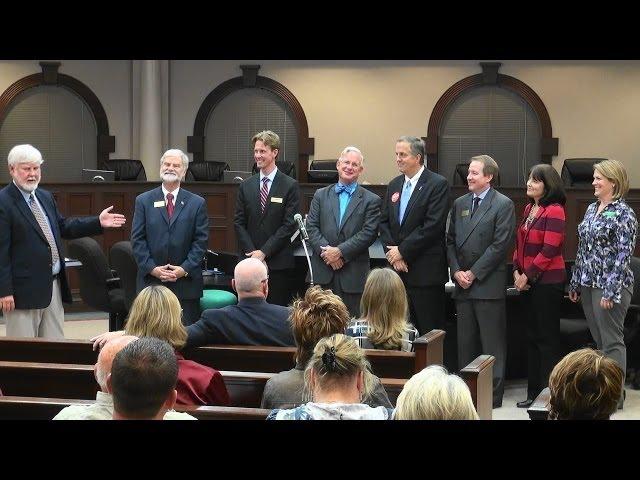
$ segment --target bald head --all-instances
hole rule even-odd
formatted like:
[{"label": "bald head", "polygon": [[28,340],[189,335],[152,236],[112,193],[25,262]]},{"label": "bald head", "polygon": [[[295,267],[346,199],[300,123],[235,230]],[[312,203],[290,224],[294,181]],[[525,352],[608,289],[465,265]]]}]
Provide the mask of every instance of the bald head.
[{"label": "bald head", "polygon": [[242,260],[235,266],[233,284],[240,298],[246,297],[267,296],[267,286],[265,281],[268,277],[268,273],[266,265],[261,261],[255,258],[250,258]]},{"label": "bald head", "polygon": [[111,340],[103,346],[100,352],[94,368],[96,379],[102,391],[107,393],[107,376],[111,371],[112,365],[115,355],[127,345],[133,341],[138,339],[138,337],[129,335],[124,335]]}]

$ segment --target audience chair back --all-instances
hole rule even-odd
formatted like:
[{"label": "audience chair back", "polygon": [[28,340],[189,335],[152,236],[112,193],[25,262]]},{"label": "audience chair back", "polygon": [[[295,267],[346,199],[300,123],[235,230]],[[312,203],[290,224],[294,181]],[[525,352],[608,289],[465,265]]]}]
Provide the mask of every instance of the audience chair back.
[{"label": "audience chair back", "polygon": [[78,268],[79,278],[80,296],[87,305],[97,310],[108,312],[110,316],[110,328],[118,328],[118,323],[122,321],[127,311],[125,306],[123,289],[119,285],[119,278],[115,277],[99,244],[91,237],[82,237],[69,242],[68,252],[70,256],[79,260],[83,265]]},{"label": "audience chair back", "polygon": [[140,160],[130,159],[111,159],[104,162],[105,168],[108,170],[113,170],[115,173],[115,181],[146,181],[147,179],[144,167]]},{"label": "audience chair back", "polygon": [[[276,160],[276,165],[279,170],[283,173],[291,177],[292,178],[296,179],[296,171],[295,164],[292,162],[281,160]],[[257,167],[256,163],[254,163],[252,169],[252,173],[254,174],[258,173],[259,169]]]},{"label": "audience chair back", "polygon": [[593,180],[593,165],[607,159],[603,158],[567,158],[564,162],[561,172],[561,177],[565,186],[568,187],[591,187]]},{"label": "audience chair back", "polygon": [[191,181],[223,181],[223,172],[226,170],[230,170],[229,163],[213,161],[204,161],[202,162],[194,162],[189,165],[186,176],[186,180]]},{"label": "audience chair back", "polygon": [[120,241],[112,246],[110,252],[110,257],[111,265],[115,270],[120,280],[120,284],[123,290],[125,307],[129,311],[137,293],[136,289],[137,273],[138,267],[133,254],[131,241]]}]

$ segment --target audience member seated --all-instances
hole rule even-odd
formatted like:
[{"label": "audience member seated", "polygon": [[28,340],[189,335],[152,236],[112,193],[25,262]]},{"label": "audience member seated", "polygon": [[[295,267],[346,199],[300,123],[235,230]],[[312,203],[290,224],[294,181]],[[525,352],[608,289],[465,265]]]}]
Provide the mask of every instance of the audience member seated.
[{"label": "audience member seated", "polygon": [[145,337],[131,342],[115,355],[111,372],[107,377],[107,383],[108,391],[113,395],[114,411],[113,420],[162,420],[166,412],[175,406],[177,397],[176,386],[178,375],[178,362],[172,347],[167,342],[151,337]]},{"label": "audience member seated", "polygon": [[373,269],[368,276],[361,299],[360,308],[363,317],[358,320],[352,320],[346,331],[347,335],[355,337],[361,348],[412,351],[414,339],[418,337],[418,331],[407,321],[408,311],[408,304],[406,292],[403,282],[397,273],[389,268]]},{"label": "audience member seated", "polygon": [[549,378],[550,400],[550,409],[549,418],[561,420],[607,420],[617,410],[623,387],[623,373],[617,362],[607,357],[600,350],[580,349],[567,355],[554,367]]},{"label": "audience member seated", "polygon": [[268,273],[266,264],[255,258],[247,258],[238,263],[235,268],[232,286],[239,296],[238,304],[216,309],[208,309],[202,312],[200,319],[195,323],[187,327],[187,348],[213,344],[252,345],[267,346],[294,346],[294,341],[288,320],[290,308],[267,303],[266,299],[269,291],[268,282]]},{"label": "audience member seated", "polygon": [[[113,360],[116,354],[130,343],[138,339],[138,337],[126,335],[115,338],[107,343],[101,350],[94,368],[95,376],[96,380],[100,387],[100,391],[96,395],[96,403],[88,405],[73,405],[63,408],[52,420],[111,420],[114,412],[112,395],[108,393],[107,384],[107,377],[111,371]],[[196,418],[186,413],[169,410],[164,415],[164,420],[196,420]]]},{"label": "audience member seated", "polygon": [[444,367],[437,365],[432,365],[415,374],[406,383],[398,398],[393,418],[397,420],[478,420],[479,417],[475,409],[469,388],[461,378],[453,374],[449,374]]},{"label": "audience member seated", "polygon": [[[295,355],[296,367],[290,370],[278,373],[267,381],[264,390],[261,407],[267,409],[296,407],[304,403],[303,393],[304,387],[304,372],[315,347],[319,340],[334,334],[343,333],[349,320],[349,314],[347,308],[340,298],[329,290],[322,289],[319,285],[308,289],[302,299],[298,298],[293,302],[290,320],[297,349]],[[364,374],[372,388],[367,390],[363,398],[363,402],[373,407],[381,406],[392,407],[386,392],[379,379],[367,369]]]},{"label": "audience member seated", "polygon": [[221,375],[219,371],[190,360],[186,360],[178,351],[182,349],[186,343],[187,333],[181,319],[182,311],[179,301],[173,292],[161,285],[154,285],[145,288],[140,292],[134,301],[124,331],[108,332],[90,339],[94,342],[94,348],[99,347],[111,339],[126,334],[141,337],[155,337],[166,341],[173,346],[178,361],[179,369],[177,388],[177,405],[229,405],[228,393]]},{"label": "audience member seated", "polygon": [[274,410],[268,415],[267,420],[386,420],[390,418],[393,410],[384,406],[372,407],[361,402],[365,395],[372,390],[371,377],[367,373],[370,368],[365,353],[353,338],[342,334],[335,334],[330,337],[321,339],[314,348],[313,354],[304,372],[306,397],[312,401],[293,409],[287,410]]}]

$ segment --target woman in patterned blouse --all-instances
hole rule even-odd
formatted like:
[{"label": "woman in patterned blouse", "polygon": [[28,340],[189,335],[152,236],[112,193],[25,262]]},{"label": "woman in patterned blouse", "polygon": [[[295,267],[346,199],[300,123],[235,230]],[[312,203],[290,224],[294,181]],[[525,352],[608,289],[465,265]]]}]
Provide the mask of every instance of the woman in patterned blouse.
[{"label": "woman in patterned blouse", "polygon": [[547,386],[549,375],[559,358],[560,328],[560,312],[566,277],[565,263],[562,252],[565,235],[565,209],[566,197],[561,179],[555,169],[550,164],[539,164],[532,167],[527,184],[527,194],[530,203],[525,207],[523,219],[516,233],[516,247],[513,257],[515,287],[521,292],[527,313],[528,361],[528,382],[527,399],[517,403],[519,408],[528,408],[540,392]]},{"label": "woman in patterned blouse", "polygon": [[575,303],[581,298],[583,308],[590,330],[599,350],[617,362],[626,373],[626,348],[623,335],[624,319],[632,296],[634,280],[630,264],[636,242],[637,222],[635,213],[623,199],[629,189],[627,173],[620,162],[613,160],[606,160],[594,165],[593,184],[597,201],[588,206],[583,220],[578,227],[579,244],[569,290],[570,299]]},{"label": "woman in patterned blouse", "polygon": [[361,300],[360,307],[362,318],[358,320],[352,320],[347,327],[346,334],[356,338],[360,347],[367,349],[376,349],[412,351],[413,341],[417,338],[418,333],[414,326],[407,322],[408,310],[408,304],[406,290],[400,276],[394,271],[389,268],[379,268],[371,271],[367,278]]}]

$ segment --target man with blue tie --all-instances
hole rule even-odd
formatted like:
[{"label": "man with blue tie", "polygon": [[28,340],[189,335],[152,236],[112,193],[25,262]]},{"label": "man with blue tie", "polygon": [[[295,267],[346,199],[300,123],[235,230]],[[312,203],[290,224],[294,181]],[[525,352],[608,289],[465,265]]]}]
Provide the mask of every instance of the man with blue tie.
[{"label": "man with blue tie", "polygon": [[397,165],[401,175],[393,179],[389,184],[385,198],[380,225],[380,239],[385,249],[388,262],[398,272],[404,283],[408,294],[411,321],[422,335],[435,328],[442,328],[444,324],[445,298],[445,284],[448,280],[445,241],[445,227],[448,210],[449,187],[445,178],[424,166],[425,152],[425,142],[418,137],[402,136],[397,140],[395,151]]},{"label": "man with blue tie", "polygon": [[199,300],[202,296],[203,284],[201,263],[208,244],[208,234],[209,226],[205,199],[180,187],[180,183],[184,179],[190,159],[179,149],[170,149],[164,153],[160,160],[161,186],[139,195],[136,199],[131,235],[133,253],[138,266],[137,285],[138,292],[148,285],[162,284],[172,290],[180,301],[183,311],[183,324],[189,325],[197,321],[200,316]]},{"label": "man with blue tie", "polygon": [[71,303],[72,299],[66,278],[62,238],[68,239],[101,234],[104,228],[120,228],[126,221],[124,215],[110,213],[113,206],[106,208],[96,217],[65,219],[59,212],[52,194],[38,187],[41,177],[42,154],[35,148],[27,144],[14,146],[8,154],[8,165],[13,181],[0,191],[0,302],[5,320],[7,337],[40,337],[52,339],[64,338],[64,311],[62,303]]},{"label": "man with blue tie", "polygon": [[358,179],[364,168],[364,159],[360,150],[353,146],[348,146],[342,152],[337,162],[339,180],[337,184],[322,188],[316,191],[312,200],[306,226],[313,253],[311,259],[315,282],[341,297],[352,316],[358,318],[360,311],[360,301],[369,270],[369,246],[376,240],[380,216],[381,199],[377,195],[358,185]]}]

